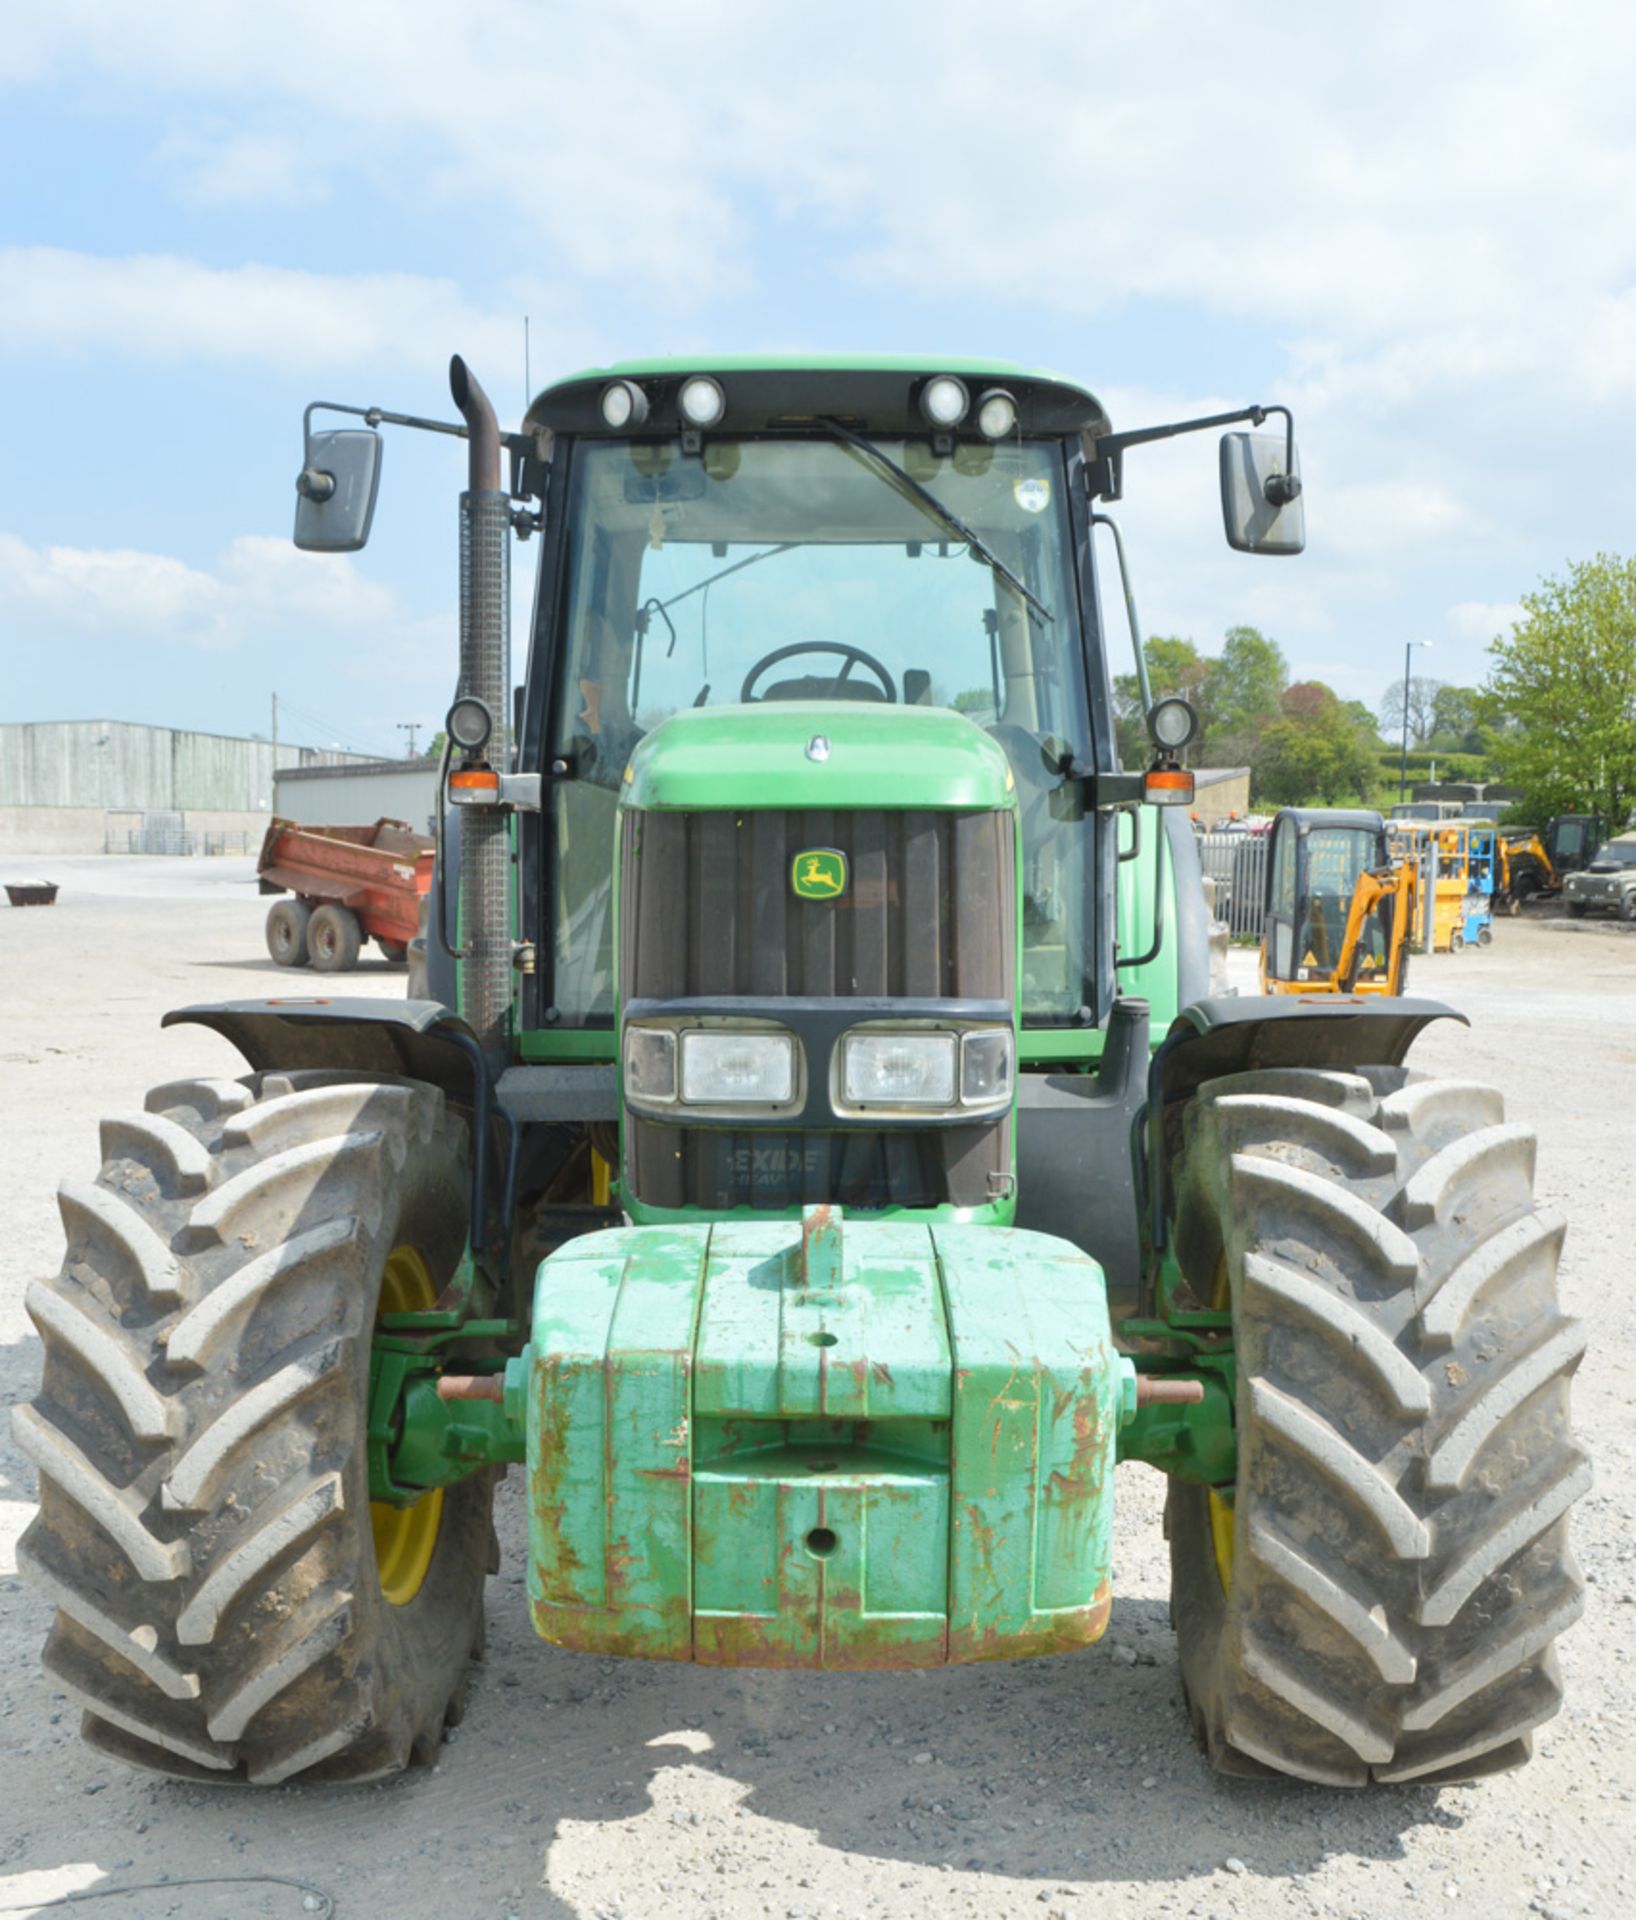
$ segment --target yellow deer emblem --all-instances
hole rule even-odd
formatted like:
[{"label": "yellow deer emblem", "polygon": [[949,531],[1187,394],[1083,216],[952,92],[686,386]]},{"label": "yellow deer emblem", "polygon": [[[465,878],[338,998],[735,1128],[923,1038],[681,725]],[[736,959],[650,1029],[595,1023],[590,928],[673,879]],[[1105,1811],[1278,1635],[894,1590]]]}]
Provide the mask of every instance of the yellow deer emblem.
[{"label": "yellow deer emblem", "polygon": [[791,885],[797,897],[809,900],[833,899],[846,891],[848,877],[846,855],[837,849],[808,849],[796,855],[791,867]]}]

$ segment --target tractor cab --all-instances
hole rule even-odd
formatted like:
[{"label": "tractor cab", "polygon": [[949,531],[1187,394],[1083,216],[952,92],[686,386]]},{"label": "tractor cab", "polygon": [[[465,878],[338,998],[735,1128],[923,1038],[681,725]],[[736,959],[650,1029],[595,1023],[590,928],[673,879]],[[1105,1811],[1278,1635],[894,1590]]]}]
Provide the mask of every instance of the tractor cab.
[{"label": "tractor cab", "polygon": [[[839,798],[879,752],[905,767],[936,738],[953,753],[988,753],[1023,816],[1020,1012],[1025,1023],[1067,1023],[1096,1000],[1094,815],[1080,770],[1098,763],[1090,679],[1102,641],[1083,621],[1080,570],[1086,503],[1079,435],[1102,421],[1094,396],[1066,385],[969,368],[926,383],[871,372],[840,380],[758,367],[678,377],[652,366],[561,382],[536,401],[528,423],[555,436],[550,498],[563,530],[539,583],[524,749],[552,774],[540,878],[553,935],[540,988],[558,1031],[609,1030],[617,1003],[611,850],[616,812],[632,761],[691,743],[719,752],[737,731],[779,736],[822,788]],[[765,873],[744,902],[712,904],[722,965],[703,969],[722,992],[755,991],[754,933],[783,942],[766,916]],[[813,831],[902,907],[906,884],[889,814],[852,815]],[[877,971],[871,991],[891,991],[902,928],[846,963]]]}]

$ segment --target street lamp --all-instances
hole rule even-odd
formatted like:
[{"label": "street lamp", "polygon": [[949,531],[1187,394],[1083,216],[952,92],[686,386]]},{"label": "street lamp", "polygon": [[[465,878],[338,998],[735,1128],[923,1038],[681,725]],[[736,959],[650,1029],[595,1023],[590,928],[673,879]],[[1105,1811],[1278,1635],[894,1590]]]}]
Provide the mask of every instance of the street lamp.
[{"label": "street lamp", "polygon": [[1410,685],[1410,666],[1412,650],[1416,646],[1428,649],[1432,644],[1428,639],[1405,643],[1405,665],[1403,691],[1402,742],[1400,766],[1400,787],[1399,804],[1403,805],[1406,799]]}]

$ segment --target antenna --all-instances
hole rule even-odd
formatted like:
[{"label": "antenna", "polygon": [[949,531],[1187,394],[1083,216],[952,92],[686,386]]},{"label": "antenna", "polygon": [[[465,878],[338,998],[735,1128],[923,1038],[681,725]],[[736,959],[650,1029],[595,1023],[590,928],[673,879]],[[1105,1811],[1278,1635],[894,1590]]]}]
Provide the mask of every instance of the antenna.
[{"label": "antenna", "polygon": [[525,375],[525,388],[523,403],[525,415],[532,399],[530,359],[530,319],[526,313],[523,317]]}]

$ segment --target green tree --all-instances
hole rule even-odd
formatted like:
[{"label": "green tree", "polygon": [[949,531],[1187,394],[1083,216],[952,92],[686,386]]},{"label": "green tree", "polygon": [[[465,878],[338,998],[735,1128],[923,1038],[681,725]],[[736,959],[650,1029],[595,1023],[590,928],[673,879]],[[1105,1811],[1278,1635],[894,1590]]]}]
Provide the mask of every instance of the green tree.
[{"label": "green tree", "polygon": [[1330,688],[1318,682],[1301,682],[1284,690],[1280,715],[1262,730],[1252,771],[1252,794],[1257,802],[1271,805],[1336,804],[1369,799],[1376,779],[1378,748],[1371,719],[1360,719],[1355,703],[1342,703]]},{"label": "green tree", "polygon": [[[1246,764],[1262,728],[1279,715],[1279,699],[1289,675],[1282,649],[1254,628],[1240,625],[1227,630],[1219,656],[1204,656],[1192,640],[1174,636],[1153,636],[1144,645],[1150,687],[1154,698],[1178,695],[1187,699],[1199,716],[1200,732],[1188,757],[1196,764]],[[1136,675],[1119,676],[1114,683],[1116,728],[1125,764],[1137,764],[1148,749]]]},{"label": "green tree", "polygon": [[1288,683],[1288,664],[1279,646],[1251,626],[1234,626],[1227,631],[1220,656],[1210,664],[1203,692],[1209,719],[1200,758],[1214,765],[1241,764],[1251,759],[1263,729],[1280,716],[1280,699]]},{"label": "green tree", "polygon": [[1479,753],[1485,750],[1479,696],[1476,690],[1444,683],[1439,686],[1433,702],[1431,743],[1444,751]]},{"label": "green tree", "polygon": [[1485,712],[1501,723],[1489,744],[1500,777],[1526,791],[1530,809],[1539,816],[1578,810],[1601,812],[1614,832],[1623,828],[1636,804],[1636,559],[1600,554],[1592,560],[1571,564],[1565,578],[1547,577],[1536,592],[1523,596],[1524,617],[1509,634],[1491,642],[1492,669],[1485,690]]}]

